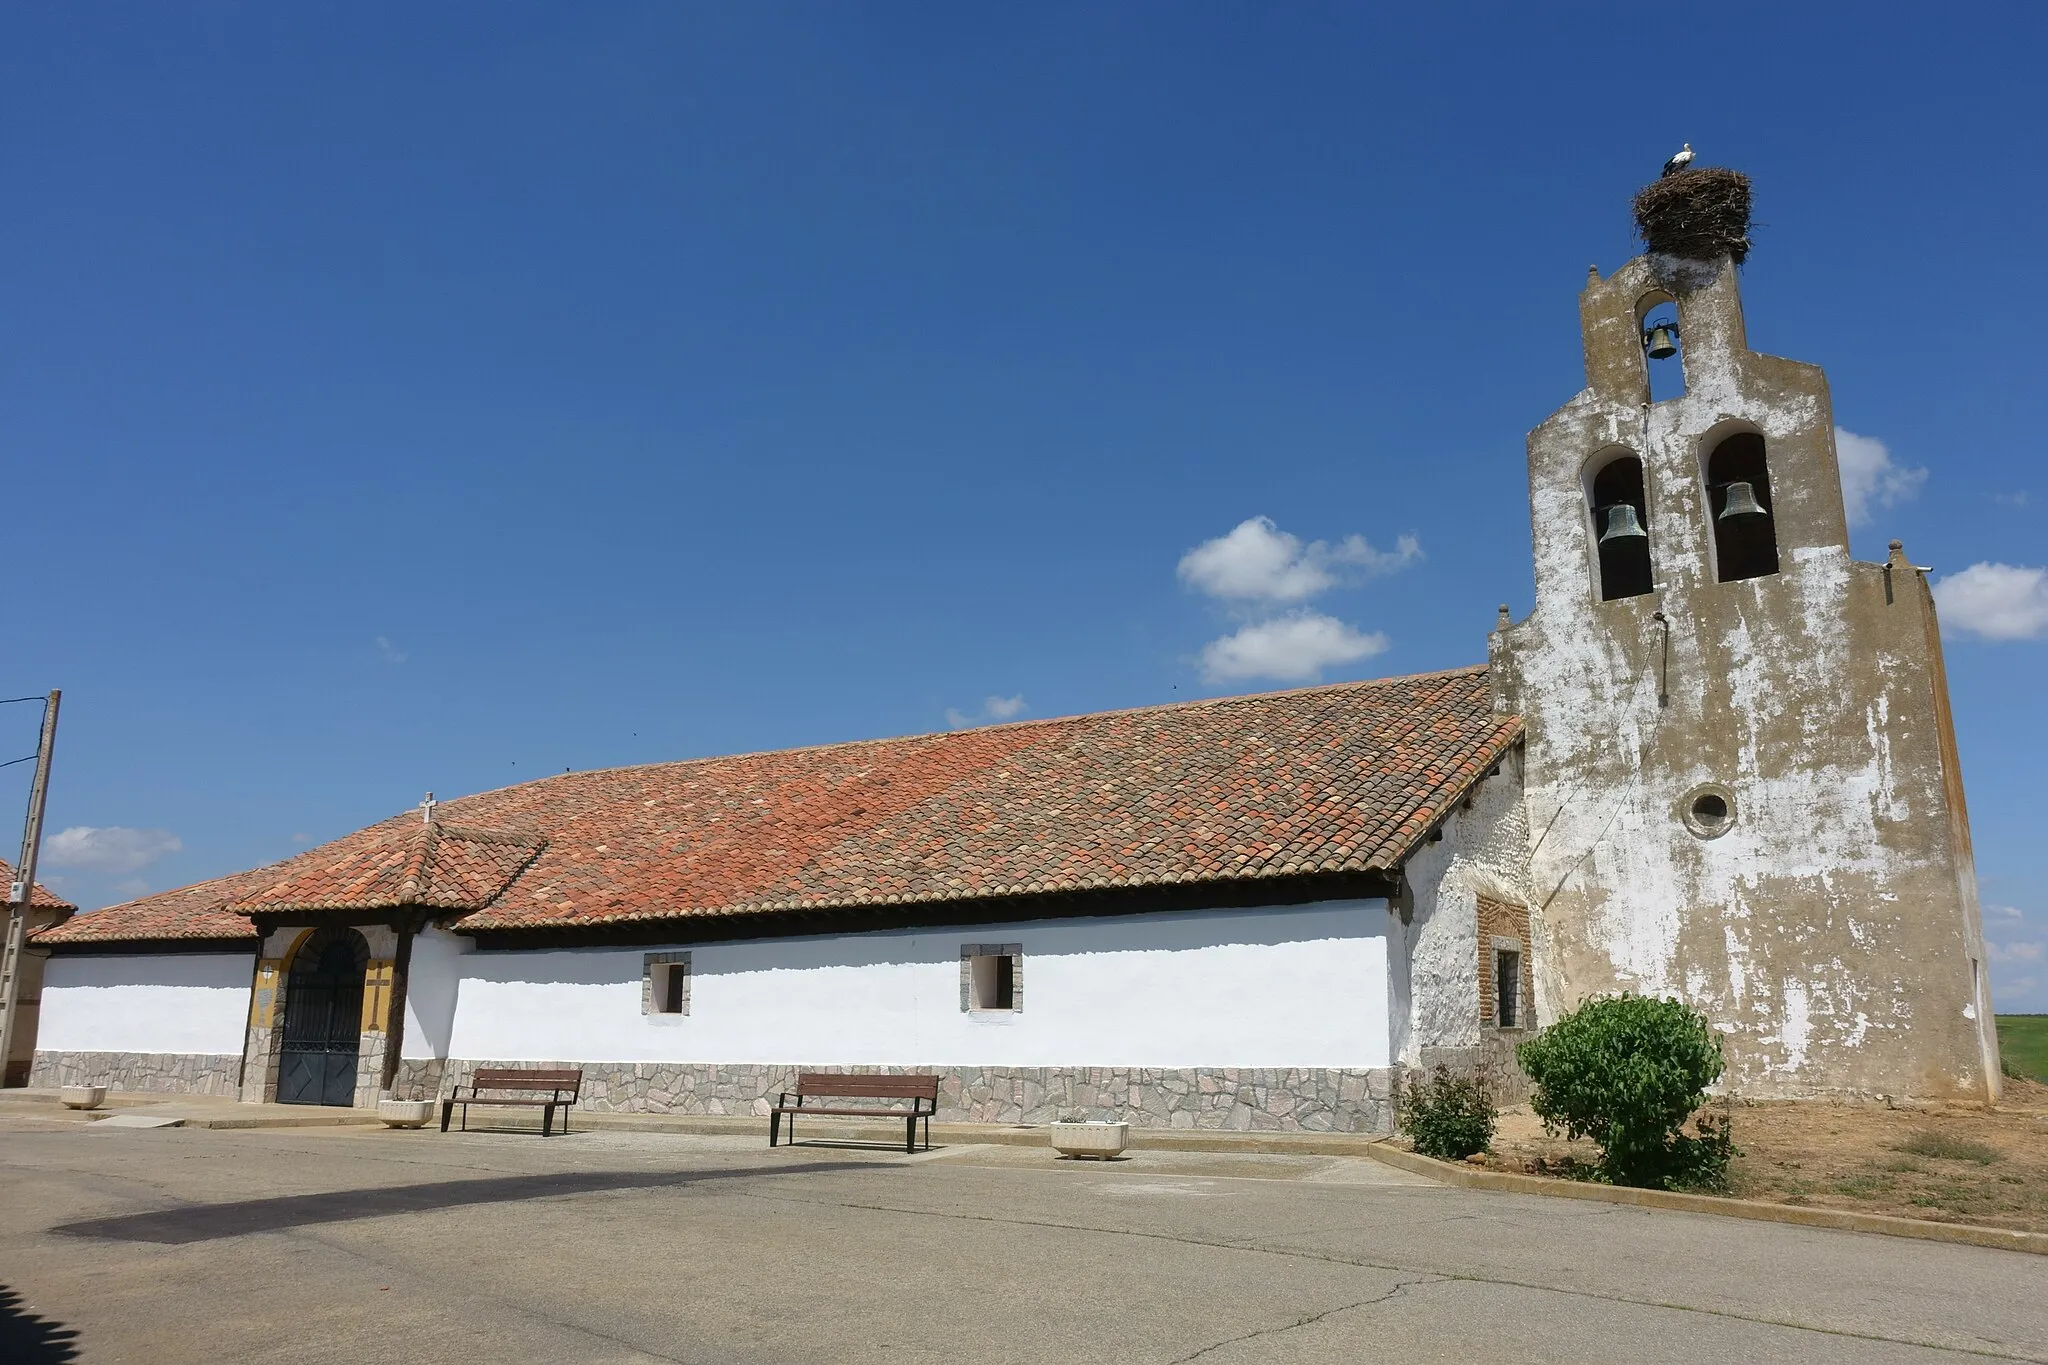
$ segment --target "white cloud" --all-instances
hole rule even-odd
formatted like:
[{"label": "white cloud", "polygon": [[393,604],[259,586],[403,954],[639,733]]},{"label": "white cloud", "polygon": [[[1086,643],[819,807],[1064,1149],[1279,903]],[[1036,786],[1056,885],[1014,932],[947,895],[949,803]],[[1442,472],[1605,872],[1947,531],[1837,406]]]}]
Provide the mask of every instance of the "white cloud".
[{"label": "white cloud", "polygon": [[379,636],[375,640],[376,646],[385,662],[395,665],[404,664],[409,656],[387,637]]},{"label": "white cloud", "polygon": [[1936,581],[1933,590],[1944,624],[1991,640],[2033,639],[2048,634],[2048,569],[1981,562]]},{"label": "white cloud", "polygon": [[1324,668],[1369,657],[1388,648],[1388,637],[1378,632],[1362,633],[1346,623],[1316,612],[1300,612],[1248,625],[1205,646],[1200,657],[1205,678],[1214,683],[1264,677],[1286,681],[1316,680]]},{"label": "white cloud", "polygon": [[980,713],[971,715],[956,708],[947,708],[944,714],[948,727],[956,729],[965,728],[991,721],[1004,721],[1016,718],[1029,708],[1022,694],[1007,697],[991,695],[985,698]]},{"label": "white cloud", "polygon": [[1369,575],[1396,571],[1423,557],[1418,540],[1413,534],[1399,536],[1394,551],[1379,550],[1360,535],[1351,535],[1334,546],[1320,540],[1304,544],[1298,537],[1280,530],[1270,518],[1255,515],[1225,534],[1188,550],[1177,565],[1180,580],[1209,595],[1228,600],[1284,602],[1301,601],[1338,584],[1343,569],[1356,568]]},{"label": "white cloud", "polygon": [[164,856],[182,851],[183,845],[179,838],[167,830],[77,826],[67,828],[48,838],[43,845],[41,857],[53,866],[78,868],[113,874],[136,872]]},{"label": "white cloud", "polygon": [[1835,437],[1841,478],[1848,521],[1853,525],[1867,523],[1875,507],[1888,507],[1915,497],[1929,475],[1926,468],[1895,465],[1887,446],[1881,440],[1860,435],[1836,426]]},{"label": "white cloud", "polygon": [[2048,995],[2044,995],[2041,968],[2048,965],[2048,940],[2018,907],[1988,903],[1982,907],[1987,954],[1993,969],[1994,999],[2006,1010],[2037,1010],[2048,1006]]}]

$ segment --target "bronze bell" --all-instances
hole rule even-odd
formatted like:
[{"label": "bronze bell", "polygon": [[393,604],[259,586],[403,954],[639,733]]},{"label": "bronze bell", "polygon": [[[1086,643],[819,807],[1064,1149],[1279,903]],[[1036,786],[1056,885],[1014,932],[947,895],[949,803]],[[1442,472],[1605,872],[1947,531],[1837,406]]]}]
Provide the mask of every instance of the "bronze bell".
[{"label": "bronze bell", "polygon": [[1738,481],[1726,484],[1724,506],[1719,515],[1718,520],[1749,521],[1768,516],[1768,512],[1759,503],[1749,482]]},{"label": "bronze bell", "polygon": [[1645,333],[1644,344],[1649,358],[1656,360],[1668,359],[1678,354],[1675,325],[1670,323],[1657,323]]},{"label": "bronze bell", "polygon": [[1646,538],[1647,534],[1640,521],[1633,505],[1623,503],[1606,508],[1606,528],[1598,539],[1601,544],[1619,540]]}]

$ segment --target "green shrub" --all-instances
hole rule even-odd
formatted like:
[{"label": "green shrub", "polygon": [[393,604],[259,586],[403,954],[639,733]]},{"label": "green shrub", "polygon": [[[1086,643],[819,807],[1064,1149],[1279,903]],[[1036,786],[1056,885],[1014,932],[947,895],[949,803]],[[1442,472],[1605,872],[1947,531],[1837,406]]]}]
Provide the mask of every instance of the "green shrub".
[{"label": "green shrub", "polygon": [[1705,1088],[1719,1078],[1724,1066],[1716,1038],[1704,1017],[1679,1002],[1623,995],[1588,1001],[1518,1048],[1518,1061],[1536,1086],[1530,1103],[1549,1131],[1592,1140],[1602,1148],[1598,1176],[1610,1183],[1658,1188],[1725,1189],[1733,1149],[1726,1123],[1703,1117],[1691,1136],[1682,1127],[1705,1101]]},{"label": "green shrub", "polygon": [[1401,1121],[1401,1129],[1412,1138],[1417,1153],[1446,1160],[1460,1160],[1488,1149],[1493,1138],[1496,1114],[1486,1087],[1474,1078],[1454,1074],[1440,1063],[1427,1081],[1414,1087],[1408,1095]]}]

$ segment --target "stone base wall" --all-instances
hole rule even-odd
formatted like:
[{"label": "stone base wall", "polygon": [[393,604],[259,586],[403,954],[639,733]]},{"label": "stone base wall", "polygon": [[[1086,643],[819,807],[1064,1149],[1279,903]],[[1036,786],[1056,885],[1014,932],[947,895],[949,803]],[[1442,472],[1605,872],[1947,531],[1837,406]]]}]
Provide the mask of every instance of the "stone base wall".
[{"label": "stone base wall", "polygon": [[1064,1116],[1125,1119],[1136,1128],[1391,1133],[1397,1074],[1395,1069],[1227,1068],[934,1068],[571,1062],[533,1060],[402,1061],[392,1091],[399,1097],[433,1098],[467,1081],[478,1066],[582,1067],[584,1082],[579,1109],[603,1112],[765,1116],[777,1093],[793,1087],[798,1070],[895,1074],[936,1072],[941,1078],[938,1121],[1043,1125]]},{"label": "stone base wall", "polygon": [[359,1108],[375,1108],[382,1086],[388,1035],[382,1031],[365,1030],[359,1038],[354,1105]]},{"label": "stone base wall", "polygon": [[54,1088],[67,1085],[106,1085],[110,1090],[236,1096],[243,1059],[236,1055],[37,1051],[29,1082],[35,1088]]},{"label": "stone base wall", "polygon": [[1422,1047],[1418,1079],[1424,1079],[1440,1064],[1454,1073],[1472,1076],[1484,1082],[1494,1103],[1502,1107],[1527,1101],[1534,1088],[1533,1082],[1520,1067],[1515,1054],[1515,1045],[1535,1035],[1531,1030],[1488,1030],[1483,1033],[1480,1045],[1465,1047]]},{"label": "stone base wall", "polygon": [[246,1037],[239,1097],[243,1102],[260,1103],[272,1101],[275,1097],[280,1068],[279,1054],[274,1036],[279,1030],[261,1026],[250,1026]]}]

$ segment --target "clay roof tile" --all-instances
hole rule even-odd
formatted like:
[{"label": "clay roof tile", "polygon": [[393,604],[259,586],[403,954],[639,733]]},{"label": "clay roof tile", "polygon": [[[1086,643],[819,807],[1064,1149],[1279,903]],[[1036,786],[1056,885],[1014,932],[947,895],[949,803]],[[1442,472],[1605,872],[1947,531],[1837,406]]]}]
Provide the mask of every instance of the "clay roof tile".
[{"label": "clay roof tile", "polygon": [[94,912],[38,936],[50,943],[136,938],[249,936],[249,914],[414,905],[446,912],[465,931],[535,929],[784,910],[818,911],[1104,887],[1136,887],[1317,872],[1390,870],[1521,734],[1520,718],[1495,714],[1484,667],[1440,673],[987,727],[982,729],[569,774],[444,802],[432,826],[411,811],[272,867]]}]

